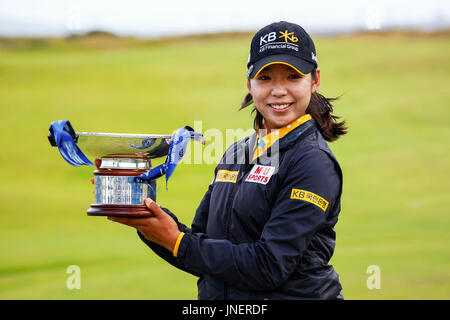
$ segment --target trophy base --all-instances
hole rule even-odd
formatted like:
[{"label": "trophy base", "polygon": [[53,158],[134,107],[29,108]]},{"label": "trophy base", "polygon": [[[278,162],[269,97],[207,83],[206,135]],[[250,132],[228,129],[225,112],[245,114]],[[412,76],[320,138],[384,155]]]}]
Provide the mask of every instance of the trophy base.
[{"label": "trophy base", "polygon": [[151,217],[155,215],[144,205],[131,205],[109,204],[91,204],[91,207],[87,211],[87,215],[92,216],[101,216],[124,217],[133,217],[137,218],[142,217]]}]

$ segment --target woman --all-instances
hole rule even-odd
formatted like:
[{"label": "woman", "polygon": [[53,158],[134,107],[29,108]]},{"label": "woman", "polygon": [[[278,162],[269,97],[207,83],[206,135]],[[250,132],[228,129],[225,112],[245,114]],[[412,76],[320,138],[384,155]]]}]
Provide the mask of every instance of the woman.
[{"label": "woman", "polygon": [[191,229],[180,223],[174,214],[149,199],[143,201],[156,217],[141,219],[109,218],[115,221],[135,227],[142,240],[153,250],[171,264],[198,277],[198,299],[343,299],[337,272],[328,263],[334,251],[335,241],[334,227],[338,218],[342,188],[342,174],[338,163],[325,141],[332,141],[346,133],[343,122],[336,123],[338,117],[331,115],[332,108],[330,101],[317,93],[320,83],[320,76],[314,43],[308,34],[298,25],[282,21],[268,25],[256,33],[252,41],[248,64],[247,83],[248,93],[241,105],[241,109],[254,103],[256,114],[254,124],[256,133],[230,146],[215,170],[215,176],[197,210]]}]

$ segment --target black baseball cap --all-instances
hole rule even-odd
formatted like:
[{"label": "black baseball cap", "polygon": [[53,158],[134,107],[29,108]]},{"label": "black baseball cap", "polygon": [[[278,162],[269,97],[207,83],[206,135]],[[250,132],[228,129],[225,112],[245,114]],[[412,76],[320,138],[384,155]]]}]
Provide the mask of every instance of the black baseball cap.
[{"label": "black baseball cap", "polygon": [[313,69],[318,67],[314,42],[306,31],[300,26],[296,24],[284,21],[273,23],[262,28],[255,34],[251,42],[250,54],[247,65],[247,78],[254,79],[262,69],[269,65],[278,63],[285,64],[293,68],[301,74],[305,75],[311,72]]}]

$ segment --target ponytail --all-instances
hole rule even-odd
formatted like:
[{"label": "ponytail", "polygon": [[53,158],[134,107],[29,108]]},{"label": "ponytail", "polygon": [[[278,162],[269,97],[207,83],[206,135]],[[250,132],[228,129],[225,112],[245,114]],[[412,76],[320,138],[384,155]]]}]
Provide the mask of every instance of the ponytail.
[{"label": "ponytail", "polygon": [[[312,93],[310,102],[306,110],[306,114],[310,114],[314,120],[315,120],[324,139],[331,142],[337,140],[342,135],[347,134],[347,128],[344,120],[340,122],[336,121],[341,117],[332,114],[333,110],[332,103],[340,98],[327,98],[317,92]],[[254,107],[251,112],[256,114],[254,120],[253,126],[256,131],[262,128],[264,119],[261,113]],[[239,108],[240,111],[253,103],[253,99],[250,93],[247,93]],[[316,76],[316,68],[312,72],[312,79],[314,80]]]},{"label": "ponytail", "polygon": [[306,113],[311,115],[314,120],[315,120],[324,139],[331,142],[336,140],[342,135],[347,134],[347,128],[345,125],[345,121],[337,122],[340,117],[332,114],[333,110],[332,102],[340,98],[327,98],[317,92],[316,92],[311,95],[311,100],[309,105],[307,109],[306,108]]}]

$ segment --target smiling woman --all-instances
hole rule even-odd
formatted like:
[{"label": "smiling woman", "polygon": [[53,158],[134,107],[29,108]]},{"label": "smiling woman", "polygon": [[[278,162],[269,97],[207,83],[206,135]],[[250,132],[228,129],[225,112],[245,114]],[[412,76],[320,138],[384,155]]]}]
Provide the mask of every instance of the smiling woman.
[{"label": "smiling woman", "polygon": [[[260,70],[255,79],[248,79],[247,84],[248,92],[241,104],[240,110],[254,104],[254,109],[251,111],[256,113],[254,120],[254,130],[265,129],[268,131],[282,127],[288,124],[304,114],[310,114],[317,123],[324,138],[328,141],[334,141],[341,135],[346,133],[345,121],[337,122],[340,117],[332,114],[333,110],[332,102],[338,98],[327,98],[317,92],[320,86],[320,68],[314,68],[310,73],[305,75],[291,66],[283,63],[274,63]],[[263,100],[266,99],[267,103]]]},{"label": "smiling woman", "polygon": [[298,118],[306,114],[306,110],[308,107],[311,95],[320,84],[320,75],[312,80],[311,74],[303,75],[298,72],[293,68],[284,64],[279,64],[275,63],[262,69],[255,78],[247,80],[247,86],[256,108],[264,119],[264,126],[269,132],[274,129],[278,129],[287,125]]},{"label": "smiling woman", "polygon": [[243,107],[254,102],[257,113],[254,133],[230,146],[216,167],[213,179],[196,212],[191,228],[179,222],[175,214],[146,198],[144,202],[155,217],[139,219],[110,218],[136,228],[141,239],[156,253],[172,265],[198,277],[198,299],[343,299],[342,289],[337,272],[328,263],[333,255],[336,237],[334,229],[341,209],[342,173],[338,162],[324,139],[334,140],[346,132],[343,123],[336,123],[329,101],[316,93],[321,81],[314,45],[308,34],[298,25],[286,22],[277,22],[263,28],[253,37],[248,65],[247,95]]}]

